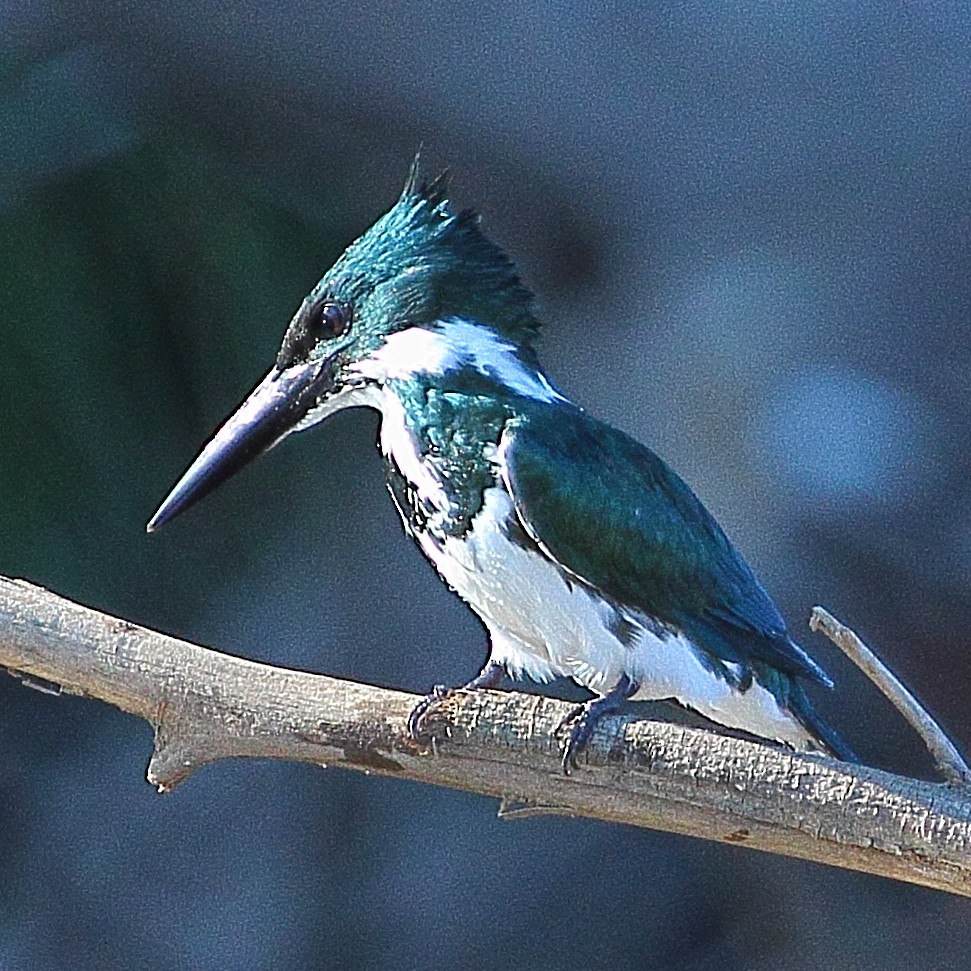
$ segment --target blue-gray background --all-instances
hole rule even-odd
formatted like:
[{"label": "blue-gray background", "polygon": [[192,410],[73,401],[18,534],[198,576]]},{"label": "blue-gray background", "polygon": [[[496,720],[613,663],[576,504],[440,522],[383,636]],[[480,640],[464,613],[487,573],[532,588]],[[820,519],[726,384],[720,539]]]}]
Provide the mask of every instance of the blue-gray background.
[{"label": "blue-gray background", "polygon": [[[475,205],[541,297],[545,362],[565,392],[661,451],[696,488],[759,570],[794,628],[839,678],[839,690],[819,704],[872,763],[926,774],[921,748],[870,687],[804,626],[811,604],[822,602],[866,634],[968,750],[969,586],[969,118],[971,10],[966,3],[612,3],[401,3],[33,3],[0,6],[0,569],[127,618],[252,657],[417,690],[470,677],[484,657],[484,634],[403,537],[383,488],[372,415],[353,412],[282,448],[158,536],[146,537],[143,523],[209,433],[265,371],[292,310],[341,248],[393,202],[415,148],[423,141],[428,171],[450,165],[458,204]],[[39,695],[6,678],[0,684],[0,969],[555,967],[758,969],[965,967],[971,943],[968,902],[945,895],[741,850],[585,821],[498,822],[490,801],[422,786],[281,764],[216,765],[162,799],[141,778],[151,743],[149,726],[93,702]]]}]

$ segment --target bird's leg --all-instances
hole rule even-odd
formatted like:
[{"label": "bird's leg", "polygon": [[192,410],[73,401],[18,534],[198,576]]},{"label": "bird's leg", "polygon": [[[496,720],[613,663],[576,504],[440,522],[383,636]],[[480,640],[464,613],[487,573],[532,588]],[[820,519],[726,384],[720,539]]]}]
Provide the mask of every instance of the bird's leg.
[{"label": "bird's leg", "polygon": [[481,688],[489,689],[498,687],[502,682],[506,674],[505,667],[501,664],[489,659],[477,676],[463,686],[461,690],[473,690]]},{"label": "bird's leg", "polygon": [[474,690],[482,688],[495,688],[499,686],[506,674],[504,666],[494,661],[490,658],[476,677],[458,688],[447,688],[443,685],[435,685],[429,693],[414,708],[408,718],[408,733],[412,739],[420,744],[426,740],[421,725],[430,712],[458,690]]},{"label": "bird's leg", "polygon": [[623,703],[637,692],[638,684],[624,674],[613,688],[605,695],[587,702],[577,707],[564,718],[557,729],[557,733],[569,731],[563,750],[562,763],[564,774],[569,775],[573,769],[577,767],[577,758],[587,744],[597,725],[602,718],[619,710]]}]

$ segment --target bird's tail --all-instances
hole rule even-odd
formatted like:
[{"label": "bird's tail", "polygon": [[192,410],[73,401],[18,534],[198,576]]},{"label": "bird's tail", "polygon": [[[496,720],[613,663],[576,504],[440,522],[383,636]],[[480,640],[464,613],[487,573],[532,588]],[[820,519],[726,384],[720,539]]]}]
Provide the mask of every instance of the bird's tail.
[{"label": "bird's tail", "polygon": [[810,734],[823,752],[845,762],[859,763],[859,759],[853,749],[842,738],[815,710],[803,686],[798,680],[792,679],[788,692],[787,705],[788,709]]}]

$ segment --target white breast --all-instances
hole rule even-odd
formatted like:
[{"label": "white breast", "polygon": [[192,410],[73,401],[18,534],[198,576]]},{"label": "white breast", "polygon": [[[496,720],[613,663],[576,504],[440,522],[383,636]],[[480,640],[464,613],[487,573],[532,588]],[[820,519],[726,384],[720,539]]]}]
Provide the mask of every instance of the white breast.
[{"label": "white breast", "polygon": [[603,637],[608,610],[581,585],[571,582],[543,555],[515,544],[508,538],[506,525],[514,514],[510,498],[503,487],[497,486],[486,491],[483,506],[465,537],[446,539],[442,545],[426,534],[418,542],[446,581],[481,616],[492,637],[492,659],[505,664],[515,677],[524,673],[542,682],[560,676],[576,677],[581,668],[589,674],[584,680],[594,690],[609,689],[623,670],[623,652],[615,639]]},{"label": "white breast", "polygon": [[743,694],[700,662],[696,649],[682,636],[660,637],[645,625],[625,644],[610,631],[614,610],[587,587],[572,581],[544,556],[511,542],[503,525],[514,512],[509,495],[499,486],[486,492],[484,505],[466,539],[447,539],[442,546],[426,535],[418,541],[446,581],[480,616],[491,634],[492,660],[505,665],[513,677],[525,675],[540,681],[566,676],[602,696],[626,674],[641,686],[632,700],[674,700],[719,723],[804,748],[812,739],[800,723],[780,707],[771,693],[756,682]]},{"label": "white breast", "polygon": [[[756,682],[743,693],[703,664],[696,649],[682,636],[659,636],[643,615],[624,614],[634,633],[622,641],[611,629],[617,610],[584,584],[568,576],[537,548],[525,548],[509,539],[508,524],[517,517],[510,497],[497,475],[496,486],[486,490],[482,505],[465,536],[440,539],[430,532],[416,536],[423,551],[450,585],[483,620],[491,637],[491,659],[505,666],[513,678],[525,675],[541,682],[567,676],[600,696],[610,691],[625,673],[640,686],[634,700],[672,699],[719,723],[804,748],[813,746],[811,737],[797,720],[779,706],[772,694]],[[416,448],[398,397],[387,386],[366,402],[382,411],[381,448],[430,507],[448,515],[448,496]]]}]

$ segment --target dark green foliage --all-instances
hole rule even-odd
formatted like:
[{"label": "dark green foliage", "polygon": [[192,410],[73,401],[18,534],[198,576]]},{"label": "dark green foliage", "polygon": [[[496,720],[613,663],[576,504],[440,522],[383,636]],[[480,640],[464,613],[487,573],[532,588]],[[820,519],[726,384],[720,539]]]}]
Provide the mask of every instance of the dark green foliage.
[{"label": "dark green foliage", "polygon": [[265,368],[265,347],[279,336],[279,322],[319,265],[326,222],[307,210],[298,215],[275,202],[270,191],[221,160],[195,130],[173,127],[111,156],[35,183],[0,211],[0,288],[3,294],[3,420],[0,426],[0,541],[4,573],[29,576],[89,601],[146,614],[177,596],[181,603],[206,584],[181,585],[183,575],[226,577],[228,564],[241,562],[232,542],[215,543],[213,549],[147,540],[143,525],[171,480],[173,456],[189,454],[220,417],[218,401],[229,402]]}]

